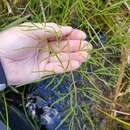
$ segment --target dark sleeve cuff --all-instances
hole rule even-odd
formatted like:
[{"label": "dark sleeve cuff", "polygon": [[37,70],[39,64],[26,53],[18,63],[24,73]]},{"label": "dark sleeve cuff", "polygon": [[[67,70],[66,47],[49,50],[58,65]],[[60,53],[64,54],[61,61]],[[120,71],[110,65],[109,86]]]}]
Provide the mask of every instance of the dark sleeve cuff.
[{"label": "dark sleeve cuff", "polygon": [[7,86],[7,81],[5,73],[1,62],[0,60],[0,91],[3,91]]}]

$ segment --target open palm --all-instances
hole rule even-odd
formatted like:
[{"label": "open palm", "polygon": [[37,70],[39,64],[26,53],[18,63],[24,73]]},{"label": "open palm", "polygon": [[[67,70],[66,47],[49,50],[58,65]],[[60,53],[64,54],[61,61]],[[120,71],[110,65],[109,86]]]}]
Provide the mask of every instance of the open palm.
[{"label": "open palm", "polygon": [[48,23],[44,24],[36,23],[25,23],[15,27],[13,27],[4,31],[0,33],[0,54],[1,58],[7,78],[9,84],[13,85],[25,83],[23,82],[31,82],[31,81],[39,79],[44,76],[57,73],[62,73],[68,71],[73,70],[77,68],[81,65],[81,63],[85,62],[88,57],[89,59],[89,52],[92,48],[91,44],[90,44],[86,41],[85,40],[86,36],[84,32],[81,31],[68,26],[61,26],[54,23]]}]

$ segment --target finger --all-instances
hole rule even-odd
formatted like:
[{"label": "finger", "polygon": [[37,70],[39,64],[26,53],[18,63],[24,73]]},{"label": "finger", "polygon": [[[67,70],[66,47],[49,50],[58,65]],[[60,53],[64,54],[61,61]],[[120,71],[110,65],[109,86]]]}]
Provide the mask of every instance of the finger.
[{"label": "finger", "polygon": [[60,42],[52,42],[48,43],[48,47],[51,52],[68,52],[83,51],[88,51],[92,50],[92,45],[86,41],[78,40],[64,40]]},{"label": "finger", "polygon": [[87,37],[85,32],[82,31],[77,29],[73,29],[72,32],[67,36],[63,38],[65,39],[76,40],[80,40],[83,39],[81,40],[86,39],[86,37]]},{"label": "finger", "polygon": [[17,29],[19,29],[23,31],[28,31],[32,33],[33,35],[42,39],[47,39],[51,38],[49,39],[53,38],[57,39],[57,38],[65,36],[69,34],[70,32],[71,34],[72,28],[73,27],[67,26],[62,26],[58,25],[55,23],[34,23],[28,22],[23,24],[22,24],[17,27]]},{"label": "finger", "polygon": [[47,64],[46,65],[44,68],[44,72],[59,73],[67,72],[73,70],[74,70],[80,67],[81,64],[77,61],[73,60],[71,61],[65,61],[61,63],[59,62],[51,62]]},{"label": "finger", "polygon": [[50,60],[48,61],[53,62],[61,62],[68,61],[71,60],[69,61],[74,60],[79,61],[81,63],[85,62],[90,56],[89,53],[88,53],[84,51],[79,51],[79,52],[65,53],[52,54],[50,57]]}]

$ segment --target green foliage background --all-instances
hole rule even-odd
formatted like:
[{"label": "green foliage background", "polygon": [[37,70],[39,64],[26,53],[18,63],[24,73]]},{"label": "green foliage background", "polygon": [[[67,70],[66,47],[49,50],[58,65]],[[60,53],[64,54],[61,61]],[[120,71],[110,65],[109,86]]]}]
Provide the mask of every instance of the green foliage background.
[{"label": "green foliage background", "polygon": [[[90,128],[90,130],[118,130],[122,128],[124,130],[129,130],[130,128],[129,119],[130,121],[129,113],[130,103],[129,105],[130,97],[129,93],[130,85],[130,66],[126,62],[126,58],[121,58],[122,52],[127,58],[127,50],[130,45],[130,32],[127,31],[130,26],[130,9],[128,8],[130,5],[130,1],[122,0],[18,0],[10,1],[4,0],[0,2],[0,27],[1,31],[10,27],[15,26],[26,21],[37,22],[54,22],[58,24],[65,25],[69,25],[82,30],[86,32],[88,36],[89,41],[94,47],[93,51],[92,51],[90,60],[84,64],[76,71],[82,75],[85,81],[89,82],[89,84],[80,83],[77,87],[73,78],[73,72],[66,75],[72,77],[72,84],[70,94],[70,99],[71,103],[70,108],[67,112],[66,116],[63,120],[62,123],[70,119],[69,130],[75,130],[75,122],[81,130],[88,130],[88,125]],[[1,100],[4,100],[5,106],[5,122],[8,126],[8,97],[8,93],[13,91],[18,93],[22,95],[23,99],[23,105],[24,107],[24,89],[28,86],[24,85],[22,86],[18,86],[15,88],[2,93]],[[92,106],[97,114],[93,113],[89,113],[90,106],[88,105],[87,101],[81,104],[77,101],[78,97],[76,96],[80,93],[87,99],[89,99],[95,102],[93,106]],[[98,36],[102,33],[106,36],[106,42],[104,45]],[[88,68],[88,63],[94,66],[93,70],[90,75],[85,69]],[[80,118],[85,118],[86,122],[82,127],[80,124]],[[78,107],[83,115],[80,117],[76,116],[77,112]],[[118,86],[119,79],[121,75],[123,80],[120,86]],[[104,118],[105,122],[100,125],[100,117]],[[114,114],[112,112],[116,110],[122,112],[123,114],[118,113]],[[31,122],[26,112],[26,108],[23,107],[27,118]],[[126,63],[124,68],[122,67],[122,63]],[[34,125],[35,129],[39,129],[37,125]],[[120,70],[124,71],[122,76]],[[62,75],[60,82],[64,79]],[[121,90],[116,89],[123,86]],[[64,99],[62,96],[60,100]],[[126,48],[122,51],[122,48]]]}]

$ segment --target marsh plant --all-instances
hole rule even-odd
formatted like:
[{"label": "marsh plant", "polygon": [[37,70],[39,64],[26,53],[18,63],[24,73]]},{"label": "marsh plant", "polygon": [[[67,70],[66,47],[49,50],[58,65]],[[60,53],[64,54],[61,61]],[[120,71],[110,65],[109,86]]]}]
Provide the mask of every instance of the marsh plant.
[{"label": "marsh plant", "polygon": [[[60,102],[67,98],[69,99],[68,107],[65,112],[65,116],[57,127],[57,130],[63,123],[68,124],[68,130],[130,130],[130,64],[130,55],[129,51],[130,45],[130,1],[124,0],[23,0],[4,0],[0,2],[0,27],[1,31],[10,27],[18,25],[24,22],[43,23],[54,22],[61,25],[69,25],[75,28],[83,30],[87,35],[87,41],[92,44],[93,48],[90,58],[78,69],[74,71],[68,72],[58,76],[58,80],[54,83],[57,78],[56,75],[51,75],[52,79],[48,84],[49,87],[52,83],[52,87],[56,89],[63,82],[65,82],[65,78],[69,79],[69,92],[61,95],[54,103]],[[8,110],[10,107],[10,93],[16,93],[23,98],[21,100],[22,110],[25,114],[30,124],[34,122],[28,114],[25,106],[26,96],[26,92],[28,88],[34,86],[40,81],[36,81],[30,85],[21,85],[14,87],[12,87],[1,94],[1,99],[4,103],[5,110],[4,117],[4,121],[8,126]],[[35,129],[40,129],[40,125],[34,125]],[[67,83],[64,83],[63,87],[67,85]]]}]

